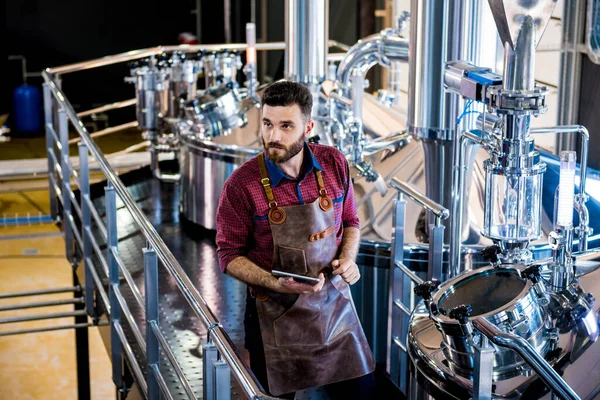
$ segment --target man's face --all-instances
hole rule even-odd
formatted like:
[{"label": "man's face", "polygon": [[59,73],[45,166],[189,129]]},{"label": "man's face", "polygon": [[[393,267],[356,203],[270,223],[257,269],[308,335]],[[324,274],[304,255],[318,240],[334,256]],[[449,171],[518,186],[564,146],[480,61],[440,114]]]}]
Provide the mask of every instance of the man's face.
[{"label": "man's face", "polygon": [[263,105],[262,110],[262,116],[261,135],[266,154],[269,160],[275,163],[283,163],[289,160],[300,152],[304,145],[304,141],[309,135],[314,125],[312,121],[304,121],[302,116],[300,107],[296,104],[289,106],[275,106]]}]

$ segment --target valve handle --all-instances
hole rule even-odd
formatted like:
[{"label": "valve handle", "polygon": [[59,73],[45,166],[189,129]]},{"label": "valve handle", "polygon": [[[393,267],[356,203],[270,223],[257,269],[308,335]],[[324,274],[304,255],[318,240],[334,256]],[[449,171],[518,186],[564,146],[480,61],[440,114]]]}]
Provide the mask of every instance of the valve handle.
[{"label": "valve handle", "polygon": [[496,264],[499,260],[498,256],[497,255],[501,253],[501,250],[499,246],[493,245],[485,248],[481,251],[481,255],[484,259],[489,261],[493,264]]},{"label": "valve handle", "polygon": [[431,281],[426,281],[418,285],[414,288],[414,292],[417,296],[421,297],[425,300],[431,300],[432,295],[431,297],[432,292],[436,290],[440,283],[439,281],[433,280]]},{"label": "valve handle", "polygon": [[521,277],[530,280],[534,285],[538,282],[541,277],[540,272],[540,266],[538,265],[532,265],[528,267],[521,271]]},{"label": "valve handle", "polygon": [[472,306],[469,304],[462,304],[451,309],[448,314],[449,318],[457,320],[460,324],[464,325],[468,322],[468,318],[472,311]]}]

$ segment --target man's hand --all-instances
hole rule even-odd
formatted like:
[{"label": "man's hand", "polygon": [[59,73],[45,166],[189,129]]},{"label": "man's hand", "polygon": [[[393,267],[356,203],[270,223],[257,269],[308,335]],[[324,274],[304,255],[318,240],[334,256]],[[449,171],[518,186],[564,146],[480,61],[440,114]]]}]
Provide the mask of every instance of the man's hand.
[{"label": "man's hand", "polygon": [[319,282],[313,285],[306,283],[297,282],[292,278],[286,277],[282,277],[278,279],[278,286],[277,291],[281,293],[294,294],[307,294],[319,292],[322,288],[325,282],[325,278],[323,272],[318,275]]},{"label": "man's hand", "polygon": [[347,283],[351,285],[355,284],[360,278],[360,273],[358,267],[356,263],[350,259],[341,258],[336,260],[332,261],[332,267],[334,268],[333,275],[341,275],[342,279]]}]

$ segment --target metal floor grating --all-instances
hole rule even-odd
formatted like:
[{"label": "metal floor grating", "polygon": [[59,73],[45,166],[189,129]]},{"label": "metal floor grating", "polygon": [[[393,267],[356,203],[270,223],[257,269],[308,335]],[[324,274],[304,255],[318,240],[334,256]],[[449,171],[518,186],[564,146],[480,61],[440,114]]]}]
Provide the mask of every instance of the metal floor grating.
[{"label": "metal floor grating", "polygon": [[[244,348],[244,327],[243,322],[246,293],[245,285],[220,271],[214,241],[210,234],[206,235],[202,228],[181,221],[178,207],[179,185],[162,183],[151,177],[148,168],[121,176],[132,197],[153,225],[227,332],[242,358],[248,361],[247,352]],[[159,290],[160,326],[193,390],[198,398],[202,398],[202,376],[201,341],[206,340],[206,331],[166,270],[159,261]],[[117,200],[118,249],[124,263],[140,291],[144,296],[143,259],[142,248],[146,246],[145,240],[131,216],[121,203]],[[161,371],[175,399],[188,399],[168,359],[163,353],[161,361]],[[121,291],[138,326],[145,337],[145,317],[126,281],[121,279]],[[92,186],[91,196],[100,216],[105,219],[103,183]],[[138,362],[143,363],[145,359],[126,320],[122,317],[122,324]],[[298,392],[296,399],[303,400],[329,398],[321,388]],[[232,375],[232,399],[243,399],[247,398]],[[94,265],[104,283],[108,281],[100,265],[99,260],[94,255]],[[97,228],[94,225],[94,233],[104,251],[106,247]]]}]

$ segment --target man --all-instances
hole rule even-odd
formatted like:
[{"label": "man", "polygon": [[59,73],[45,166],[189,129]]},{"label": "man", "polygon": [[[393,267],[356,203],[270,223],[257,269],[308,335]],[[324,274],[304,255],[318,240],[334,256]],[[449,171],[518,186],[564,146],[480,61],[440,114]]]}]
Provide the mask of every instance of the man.
[{"label": "man", "polygon": [[[308,89],[297,83],[282,81],[273,84],[264,91],[261,103],[262,115],[261,134],[265,152],[252,159],[233,172],[222,192],[217,213],[217,242],[220,267],[226,273],[248,284],[251,294],[247,299],[245,320],[246,340],[252,370],[261,383],[273,395],[292,398],[296,390],[325,385],[332,398],[373,398],[373,381],[374,360],[356,313],[349,289],[361,277],[355,261],[359,244],[359,225],[348,165],[343,155],[333,147],[305,143],[315,124],[311,121],[312,97]],[[313,284],[287,277],[275,278],[272,269],[317,278],[318,282]]]}]

